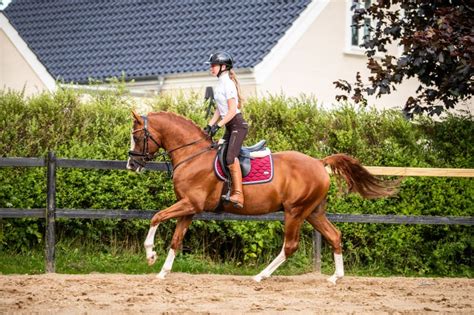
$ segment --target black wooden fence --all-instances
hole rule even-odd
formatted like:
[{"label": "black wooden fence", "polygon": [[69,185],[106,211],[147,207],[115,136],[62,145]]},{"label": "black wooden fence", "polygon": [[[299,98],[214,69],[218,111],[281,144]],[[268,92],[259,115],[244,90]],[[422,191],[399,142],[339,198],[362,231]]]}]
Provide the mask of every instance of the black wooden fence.
[{"label": "black wooden fence", "polygon": [[[46,208],[32,209],[10,208],[0,208],[0,218],[23,218],[27,217],[42,218],[46,219],[45,244],[45,272],[55,272],[55,246],[56,242],[55,229],[56,218],[120,219],[150,219],[156,211],[144,210],[108,210],[86,209],[56,209],[56,171],[57,167],[70,168],[101,169],[113,169],[124,170],[126,166],[126,161],[67,159],[58,158],[50,151],[47,158],[0,158],[0,167],[47,167],[47,203]],[[409,224],[443,224],[474,225],[474,217],[409,216],[399,215],[338,214],[327,214],[328,218],[333,222],[364,223]],[[264,221],[283,221],[283,212],[256,216],[227,214],[202,213],[195,216],[195,220],[215,220]],[[319,272],[321,267],[321,234],[314,230],[313,235],[314,269]],[[168,171],[165,163],[148,163],[146,169],[156,171]]]}]

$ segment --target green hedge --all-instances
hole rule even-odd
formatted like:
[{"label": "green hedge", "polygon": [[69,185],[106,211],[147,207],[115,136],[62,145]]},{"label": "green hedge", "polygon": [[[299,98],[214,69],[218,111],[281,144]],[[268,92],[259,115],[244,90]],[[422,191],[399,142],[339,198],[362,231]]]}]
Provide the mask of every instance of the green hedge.
[{"label": "green hedge", "polygon": [[[356,109],[346,104],[331,110],[322,109],[314,99],[271,96],[263,99],[249,99],[243,114],[251,126],[246,143],[250,144],[265,138],[273,151],[297,150],[315,157],[322,157],[342,151],[359,159],[364,165],[385,166],[474,168],[474,126],[472,118],[449,115],[440,123],[427,118],[413,122],[407,121],[399,112]],[[43,157],[52,149],[58,157],[69,158],[126,160],[129,147],[131,120],[130,109],[137,105],[123,92],[100,92],[81,102],[78,93],[68,90],[60,90],[55,93],[26,98],[18,93],[7,91],[0,92],[0,157]],[[472,275],[472,226],[387,225],[383,224],[336,224],[343,232],[346,265],[351,271],[368,270],[378,273],[432,275]],[[126,171],[59,169],[57,176],[57,207],[62,208],[128,209],[164,209],[175,202],[172,183],[163,172],[147,172],[139,175]],[[353,213],[455,216],[472,216],[474,211],[474,185],[471,178],[452,178],[407,177],[403,182],[399,194],[394,198],[368,201],[354,195],[339,196],[335,187],[331,185],[328,213]],[[203,254],[217,260],[230,259],[252,264],[272,259],[281,248],[283,228],[281,222],[207,222],[197,221],[192,224],[184,242],[184,252]],[[72,219],[58,221],[58,239],[72,246],[93,246],[102,252],[118,246],[139,250],[149,224],[146,220],[101,220]],[[1,168],[0,173],[0,207],[25,208],[45,208],[46,171],[41,168]],[[0,248],[7,251],[26,252],[35,247],[43,247],[43,219],[1,219]],[[189,97],[163,97],[152,100],[148,104],[154,111],[167,110],[187,116],[203,127],[205,107],[199,95]],[[174,221],[160,225],[157,245],[163,250],[168,247],[174,228]],[[304,246],[310,241],[311,228],[306,224],[302,230]],[[324,266],[333,265],[329,249],[325,247]]]}]

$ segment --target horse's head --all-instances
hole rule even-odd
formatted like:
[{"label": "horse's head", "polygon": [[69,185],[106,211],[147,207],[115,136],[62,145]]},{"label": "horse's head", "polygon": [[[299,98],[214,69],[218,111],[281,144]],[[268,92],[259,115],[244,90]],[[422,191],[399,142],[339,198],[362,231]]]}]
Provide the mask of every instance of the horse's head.
[{"label": "horse's head", "polygon": [[134,171],[139,172],[144,168],[147,162],[153,159],[155,154],[161,146],[160,140],[149,125],[147,116],[140,116],[132,110],[132,112],[134,119],[131,135],[131,143],[127,165],[127,169]]}]

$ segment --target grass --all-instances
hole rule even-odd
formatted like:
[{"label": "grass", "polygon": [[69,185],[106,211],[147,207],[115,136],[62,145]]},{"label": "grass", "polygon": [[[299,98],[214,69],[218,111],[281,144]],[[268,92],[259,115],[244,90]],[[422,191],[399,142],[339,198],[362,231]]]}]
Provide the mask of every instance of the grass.
[{"label": "grass", "polygon": [[[126,250],[107,252],[99,252],[83,248],[75,248],[71,250],[66,250],[59,245],[56,254],[56,272],[67,274],[110,273],[139,274],[158,273],[166,257],[166,252],[157,253],[159,256],[156,263],[152,266],[147,265],[144,252],[139,252],[131,250]],[[216,261],[203,255],[187,253],[185,254],[179,253],[175,260],[172,271],[197,274],[256,275],[268,265],[274,257],[267,257],[260,263],[245,263],[238,261]],[[0,252],[0,274],[41,274],[45,272],[45,258],[43,250],[37,249],[27,253],[16,253]],[[303,251],[299,252],[290,258],[275,271],[274,275],[294,275],[313,272],[312,258]],[[346,275],[384,277],[393,276],[416,277],[436,277],[441,275],[422,274],[415,272],[404,274],[396,274],[377,265],[353,266],[346,264]],[[322,263],[322,273],[328,275],[332,274],[334,266],[329,251],[323,252]],[[452,277],[462,277],[473,278],[472,271],[467,273],[448,275]]]},{"label": "grass", "polygon": [[[147,265],[144,252],[141,248],[124,250],[116,246],[104,247],[99,250],[100,246],[92,247],[80,247],[62,243],[56,245],[56,272],[67,274],[108,273],[140,274],[159,273],[166,257],[166,252],[158,249],[158,260],[152,267]],[[197,253],[178,253],[173,266],[173,272],[180,272],[197,274],[256,275],[275,258],[278,253],[261,257],[258,262],[245,262],[233,260],[223,261],[217,261],[205,255]],[[29,252],[20,253],[4,251],[0,251],[0,274],[41,274],[45,272],[45,260],[44,249],[34,249]],[[351,263],[350,260],[345,262],[345,269],[346,275],[383,277],[392,276],[419,277],[435,277],[440,276],[473,278],[472,269],[466,272],[445,275],[425,274],[414,271],[402,274],[397,274],[385,267],[383,263],[376,263],[364,265]],[[313,272],[312,258],[308,248],[302,247],[275,271],[274,275],[294,275]],[[331,250],[325,245],[322,252],[322,273],[328,275],[332,274],[334,267]]]},{"label": "grass", "polygon": [[[56,272],[68,274],[85,274],[94,272],[103,273],[114,273],[137,274],[158,273],[166,257],[166,253],[160,252],[156,263],[152,266],[148,266],[145,259],[145,253],[131,250],[124,250],[107,252],[105,251],[99,252],[83,248],[75,248],[68,250],[61,246],[57,246],[56,255]],[[182,272],[196,274],[206,273],[217,274],[248,275],[255,275],[267,266],[274,257],[267,257],[264,262],[258,264],[244,263],[237,261],[225,261],[217,262],[202,255],[188,253],[184,254],[179,253],[176,258],[173,267],[173,272]],[[43,250],[37,249],[27,253],[16,253],[0,252],[0,274],[40,274],[45,272],[45,256]],[[292,275],[313,272],[311,257],[306,257],[304,252],[296,253],[273,274],[278,275]],[[329,274],[332,270],[332,262],[324,271]]]}]

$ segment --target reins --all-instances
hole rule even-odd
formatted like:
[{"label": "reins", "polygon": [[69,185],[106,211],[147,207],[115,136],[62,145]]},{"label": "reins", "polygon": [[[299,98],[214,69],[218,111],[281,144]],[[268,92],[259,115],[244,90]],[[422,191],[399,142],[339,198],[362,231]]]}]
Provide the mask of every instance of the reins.
[{"label": "reins", "polygon": [[[168,176],[172,178],[174,173],[179,166],[189,161],[202,154],[215,148],[215,144],[213,143],[207,147],[200,151],[192,155],[177,163],[173,166],[171,162],[171,153],[183,148],[194,145],[198,143],[207,139],[207,138],[201,138],[186,144],[182,145],[170,150],[165,150],[157,155],[163,158],[164,163],[166,164]],[[146,160],[142,162],[135,160],[136,163],[143,167],[146,165],[145,161],[153,160],[156,155],[152,155],[148,153],[148,139],[151,139],[158,147],[162,147],[153,137],[147,128],[148,122],[147,116],[142,116],[144,123],[144,127],[136,130],[131,133],[135,133],[142,130],[145,132],[145,136],[143,140],[144,142],[142,153],[135,152],[133,151],[129,151],[129,157],[137,156],[142,157]]]},{"label": "reins", "polygon": [[173,152],[186,147],[193,145],[202,141],[206,139],[207,138],[201,138],[192,142],[178,147],[171,150],[167,151],[168,154],[171,154]]},{"label": "reins", "polygon": [[[178,163],[174,166],[172,171],[174,172],[179,166],[188,161],[204,153],[213,149],[214,147],[212,144],[211,145],[200,151],[190,156],[182,161]],[[174,175],[172,174],[169,176],[171,177]]]}]

